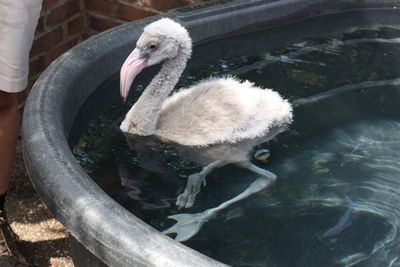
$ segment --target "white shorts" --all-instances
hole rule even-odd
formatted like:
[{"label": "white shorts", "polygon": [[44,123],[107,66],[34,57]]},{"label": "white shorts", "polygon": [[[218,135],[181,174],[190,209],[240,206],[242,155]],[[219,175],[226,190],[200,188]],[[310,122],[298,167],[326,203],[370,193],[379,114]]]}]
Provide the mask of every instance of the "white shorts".
[{"label": "white shorts", "polygon": [[0,90],[10,93],[23,91],[27,87],[29,68],[29,52],[33,42],[34,34],[40,14],[42,0],[0,0]]}]

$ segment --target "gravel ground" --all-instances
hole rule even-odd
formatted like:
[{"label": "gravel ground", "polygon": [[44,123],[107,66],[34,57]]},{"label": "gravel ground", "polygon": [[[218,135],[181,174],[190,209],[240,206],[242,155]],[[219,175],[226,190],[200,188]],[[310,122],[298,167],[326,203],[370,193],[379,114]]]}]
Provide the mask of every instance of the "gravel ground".
[{"label": "gravel ground", "polygon": [[71,259],[68,240],[68,233],[60,222],[56,220],[52,214],[40,199],[32,185],[26,172],[21,153],[19,140],[18,149],[10,187],[6,202],[6,209],[9,221],[13,230],[19,237],[21,241],[20,244],[21,251],[27,259],[30,262],[35,266],[45,267],[49,266],[56,267],[74,267]]}]

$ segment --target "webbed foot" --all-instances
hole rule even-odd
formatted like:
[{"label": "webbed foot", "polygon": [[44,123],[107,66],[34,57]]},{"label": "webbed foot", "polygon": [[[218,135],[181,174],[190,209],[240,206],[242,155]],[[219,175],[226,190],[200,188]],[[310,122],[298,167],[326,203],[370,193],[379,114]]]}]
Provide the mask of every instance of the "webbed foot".
[{"label": "webbed foot", "polygon": [[273,181],[271,175],[271,179],[259,178],[252,183],[247,189],[238,195],[222,203],[216,207],[208,209],[200,213],[190,214],[180,214],[172,215],[167,218],[175,220],[177,221],[177,223],[164,231],[162,233],[167,234],[176,233],[177,235],[175,239],[180,242],[185,241],[189,239],[198,233],[203,224],[216,215],[220,211],[241,200],[268,187]]},{"label": "webbed foot", "polygon": [[212,214],[207,210],[201,213],[187,214],[176,214],[167,217],[170,219],[177,220],[176,224],[165,230],[161,233],[170,234],[175,233],[177,234],[175,238],[176,241],[181,242],[185,241],[189,239],[198,233],[204,223],[206,223],[210,218]]}]

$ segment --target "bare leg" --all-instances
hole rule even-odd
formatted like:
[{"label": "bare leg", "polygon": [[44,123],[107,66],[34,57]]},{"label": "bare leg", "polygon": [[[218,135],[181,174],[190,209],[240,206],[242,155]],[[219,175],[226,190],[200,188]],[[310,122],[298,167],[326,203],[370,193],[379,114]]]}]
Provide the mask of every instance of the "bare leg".
[{"label": "bare leg", "polygon": [[13,162],[15,154],[17,137],[18,135],[19,122],[18,118],[19,116],[18,112],[17,99],[16,94],[0,91],[0,195],[5,193],[7,191]]},{"label": "bare leg", "polygon": [[264,169],[258,167],[251,163],[252,162],[246,161],[248,162],[242,162],[238,164],[240,166],[258,174],[259,178],[252,183],[247,189],[235,197],[229,200],[222,203],[218,206],[214,208],[208,209],[200,213],[192,214],[178,214],[167,217],[173,219],[177,221],[177,223],[171,227],[162,232],[166,234],[177,233],[175,240],[180,241],[185,241],[197,234],[203,224],[209,220],[213,217],[220,211],[239,201],[248,197],[253,194],[258,192],[266,188],[276,181],[276,175]]},{"label": "bare leg", "polygon": [[236,164],[240,166],[240,167],[245,168],[255,173],[260,175],[261,177],[266,179],[272,182],[275,182],[277,178],[275,174],[269,171],[259,167],[253,164],[249,161],[244,161],[246,162],[241,162]]},{"label": "bare leg", "polygon": [[201,185],[206,186],[206,182],[205,177],[209,174],[216,168],[220,167],[223,163],[219,160],[217,160],[204,167],[200,172],[192,174],[188,178],[186,186],[183,193],[177,197],[176,205],[180,208],[188,208],[194,205],[195,198],[201,189]]}]

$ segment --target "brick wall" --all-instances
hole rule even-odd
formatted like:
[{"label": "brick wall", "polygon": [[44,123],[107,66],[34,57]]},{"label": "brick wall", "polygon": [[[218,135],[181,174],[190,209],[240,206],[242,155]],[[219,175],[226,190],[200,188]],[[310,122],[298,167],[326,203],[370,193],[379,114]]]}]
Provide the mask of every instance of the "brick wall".
[{"label": "brick wall", "polygon": [[30,53],[30,68],[28,89],[20,95],[20,102],[24,102],[25,97],[36,80],[43,70],[54,60],[64,52],[86,38],[87,27],[87,21],[85,9],[85,0],[43,0],[42,5],[42,9],[39,21],[36,29],[34,41]]},{"label": "brick wall", "polygon": [[30,75],[28,89],[20,97],[20,101],[23,102],[27,93],[43,70],[54,60],[63,53],[75,45],[84,40],[92,35],[122,24],[134,20],[154,15],[161,14],[171,9],[183,6],[199,4],[211,0],[43,0],[42,9],[30,55]]}]

